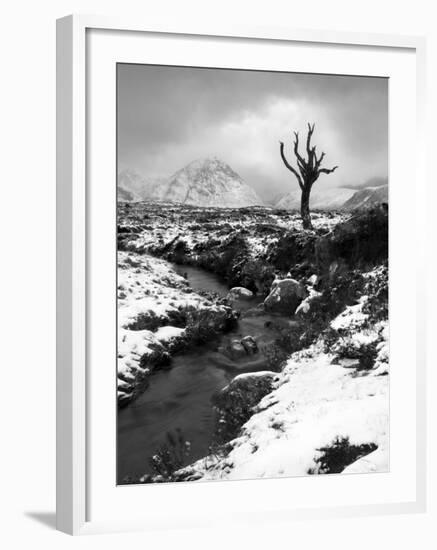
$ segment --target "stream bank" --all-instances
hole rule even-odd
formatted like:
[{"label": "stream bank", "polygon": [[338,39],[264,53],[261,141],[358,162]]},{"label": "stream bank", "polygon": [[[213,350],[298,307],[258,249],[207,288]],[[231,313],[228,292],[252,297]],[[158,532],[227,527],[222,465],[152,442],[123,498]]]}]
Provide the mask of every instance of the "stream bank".
[{"label": "stream bank", "polygon": [[[119,392],[125,395],[136,383],[135,375],[144,365],[141,360],[150,349],[149,340],[157,340],[172,356],[173,371],[151,369],[146,372],[150,385],[146,392],[132,395],[128,408],[120,413],[119,479],[123,480],[122,469],[139,482],[150,481],[150,455],[163,457],[162,445],[172,441],[165,435],[187,417],[185,439],[193,441],[189,455],[152,481],[181,481],[205,479],[247,479],[323,473],[387,471],[388,287],[387,247],[388,213],[385,205],[340,220],[330,213],[319,216],[316,233],[300,232],[292,217],[285,220],[282,214],[264,211],[199,211],[178,207],[138,205],[126,212],[119,236],[119,255],[125,264],[134,259],[138,269],[129,269],[127,300],[119,297],[119,309],[134,321],[139,315],[153,321],[148,330],[128,330],[134,325],[119,323],[123,339],[119,351]],[[242,304],[242,316],[231,326],[221,327],[207,340],[200,338],[202,346],[173,347],[184,334],[187,324],[175,324],[187,311],[200,312],[195,329],[199,330],[217,320],[217,314],[232,316],[234,312],[223,297],[229,288],[216,289],[218,273],[231,287],[242,286],[263,295],[269,291],[271,306],[282,310],[284,296],[292,303],[299,284],[309,293],[296,310],[263,318],[266,313],[256,302]],[[215,421],[212,407],[218,390],[226,386],[226,395],[239,379],[235,393],[246,391],[240,401],[242,412],[235,427],[234,439],[208,454]],[[260,351],[263,339],[274,354],[281,352],[279,359],[266,353],[246,354],[241,339],[254,337]],[[167,409],[156,415],[158,429],[150,431],[144,413],[155,406]],[[220,409],[230,409],[234,421],[235,409],[231,396]],[[267,263],[275,269],[274,281],[267,271],[258,270]],[[249,384],[249,396],[244,385],[261,377],[259,388]],[[187,402],[177,391],[184,386],[190,396]],[[148,404],[156,381],[157,401]],[[210,375],[204,392],[200,379]],[[194,292],[185,276],[199,289]],[[128,452],[137,458],[124,460]],[[170,385],[170,377],[181,376]],[[160,396],[158,380],[162,380],[162,392]],[[264,377],[263,370],[273,371]],[[126,389],[122,384],[129,377]],[[171,419],[170,409],[176,411]]]},{"label": "stream bank", "polygon": [[[214,435],[216,424],[213,402],[214,396],[238,374],[270,370],[269,357],[264,353],[273,343],[278,336],[278,328],[290,323],[290,319],[255,309],[262,301],[262,297],[255,296],[250,299],[236,299],[232,307],[241,313],[236,327],[212,341],[174,355],[171,361],[171,368],[158,370],[150,376],[149,387],[134,401],[118,412],[118,484],[127,478],[152,473],[149,459],[165,441],[166,434],[180,429],[185,439],[190,442],[190,460],[194,461],[208,454]],[[224,299],[230,290],[217,276],[201,268],[172,264],[171,268],[186,279],[194,292],[214,293]],[[256,353],[241,352],[235,343],[250,337],[256,344]]]}]

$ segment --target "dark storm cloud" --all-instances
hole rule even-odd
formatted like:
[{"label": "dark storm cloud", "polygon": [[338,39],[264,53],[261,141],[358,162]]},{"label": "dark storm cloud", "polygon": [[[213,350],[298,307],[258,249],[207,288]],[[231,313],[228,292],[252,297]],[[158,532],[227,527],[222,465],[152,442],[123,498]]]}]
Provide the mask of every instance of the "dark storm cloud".
[{"label": "dark storm cloud", "polygon": [[388,121],[387,80],[374,78],[240,71],[135,65],[118,65],[118,139],[119,169],[128,168],[136,170],[145,176],[169,175],[192,160],[206,156],[218,156],[227,162],[265,198],[290,188],[290,176],[281,163],[278,151],[278,140],[290,141],[293,129],[301,130],[302,140],[307,121],[316,122],[314,141],[320,150],[326,151],[326,165],[339,164],[339,170],[324,182],[327,186],[353,185],[375,176],[387,177]]}]

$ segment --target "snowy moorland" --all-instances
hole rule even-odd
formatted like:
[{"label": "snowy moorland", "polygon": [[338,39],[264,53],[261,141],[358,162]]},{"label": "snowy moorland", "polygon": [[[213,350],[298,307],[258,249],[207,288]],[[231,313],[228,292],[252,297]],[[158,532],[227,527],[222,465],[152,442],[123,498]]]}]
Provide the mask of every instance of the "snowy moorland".
[{"label": "snowy moorland", "polygon": [[[302,231],[300,217],[292,212],[262,207],[218,209],[137,202],[119,204],[118,249],[118,354],[119,406],[130,407],[154,382],[154,374],[172,368],[174,358],[208,347],[208,355],[197,352],[198,369],[209,369],[210,355],[219,369],[226,369],[226,381],[207,397],[205,407],[214,410],[215,422],[206,452],[193,454],[194,441],[184,437],[177,424],[166,424],[161,446],[144,449],[144,474],[132,482],[148,482],[238,479],[335,473],[379,472],[388,470],[388,252],[388,209],[378,205],[364,213],[321,212],[313,214],[314,231]],[[223,281],[230,291],[225,295],[199,289],[178,267],[195,269]]]},{"label": "snowy moorland", "polygon": [[[287,362],[282,372],[275,375],[272,390],[253,409],[253,416],[242,426],[240,435],[229,443],[223,456],[214,454],[199,461],[178,473],[183,480],[246,479],[328,473],[357,473],[388,471],[388,321],[381,321],[369,326],[369,315],[362,311],[369,297],[363,296],[357,306],[348,307],[331,322],[331,327],[342,336],[327,351],[327,342],[322,338],[307,349],[294,353]],[[366,346],[372,346],[376,351],[373,364],[367,368],[360,367],[360,351]],[[248,373],[238,376],[235,381],[254,376]],[[272,373],[258,373],[257,376],[268,376]],[[367,275],[375,278],[375,271]]]}]

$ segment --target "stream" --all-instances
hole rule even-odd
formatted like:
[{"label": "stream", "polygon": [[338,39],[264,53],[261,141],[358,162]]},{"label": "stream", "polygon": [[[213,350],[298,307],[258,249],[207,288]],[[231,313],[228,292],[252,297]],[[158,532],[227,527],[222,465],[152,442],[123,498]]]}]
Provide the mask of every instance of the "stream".
[{"label": "stream", "polygon": [[[261,351],[256,354],[233,360],[217,350],[236,338],[240,339],[249,335],[256,339],[259,350],[273,342],[278,334],[275,327],[279,323],[290,323],[290,319],[264,314],[254,316],[246,312],[261,302],[263,298],[256,297],[234,302],[233,308],[241,312],[238,326],[230,332],[222,335],[219,340],[172,357],[172,369],[158,371],[151,376],[149,386],[143,394],[125,408],[118,411],[117,436],[118,451],[117,458],[117,473],[118,483],[123,483],[123,479],[128,476],[137,477],[147,473],[153,473],[148,460],[165,441],[167,432],[180,428],[185,439],[191,442],[191,450],[188,462],[193,462],[202,457],[207,455],[214,430],[214,412],[211,401],[214,394],[227,385],[237,374],[265,370],[269,368],[265,357]],[[189,266],[172,265],[173,269],[180,274],[186,276],[194,291],[214,291],[221,296],[226,296],[230,290],[217,276],[202,269]]]}]

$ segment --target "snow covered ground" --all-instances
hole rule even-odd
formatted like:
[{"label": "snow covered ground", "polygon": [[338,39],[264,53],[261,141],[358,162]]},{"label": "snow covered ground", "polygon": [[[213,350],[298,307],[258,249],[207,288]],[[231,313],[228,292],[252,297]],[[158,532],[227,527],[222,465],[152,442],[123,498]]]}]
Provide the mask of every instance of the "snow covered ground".
[{"label": "snow covered ground", "polygon": [[223,457],[209,456],[184,469],[182,477],[189,480],[248,479],[268,477],[297,476],[321,473],[350,473],[383,472],[389,470],[389,427],[388,328],[387,321],[381,321],[369,326],[369,316],[362,311],[368,298],[364,296],[357,305],[346,308],[331,324],[332,328],[347,336],[354,348],[369,342],[375,343],[377,354],[371,368],[361,369],[354,358],[339,357],[342,337],[328,354],[322,338],[308,349],[298,352],[291,356],[282,372],[276,375],[273,390],[260,401],[248,422],[243,426],[239,436],[229,443],[230,451]]},{"label": "snow covered ground", "polygon": [[[348,213],[313,213],[314,232],[303,232],[298,214],[261,207],[246,209],[221,209],[152,205],[136,203],[121,207],[119,234],[119,256],[119,395],[122,403],[130,400],[138,384],[160,362],[185,338],[187,331],[183,316],[188,309],[218,312],[226,307],[210,296],[206,297],[192,291],[184,278],[176,274],[168,263],[151,255],[164,257],[211,270],[236,286],[245,286],[245,280],[254,284],[246,287],[265,296],[276,278],[296,277],[307,286],[308,295],[296,310],[296,322],[304,327],[307,319],[314,325],[315,336],[287,359],[279,372],[256,373],[257,377],[269,377],[263,397],[237,427],[238,435],[207,456],[175,472],[173,479],[187,480],[242,479],[333,473],[383,472],[389,469],[389,403],[388,322],[386,308],[387,268],[383,250],[372,256],[361,242],[373,242],[366,232],[370,222],[348,221],[337,234],[336,225],[349,219]],[[340,243],[350,247],[348,239],[354,242],[357,258],[345,255],[338,262]],[[346,276],[346,287],[361,284],[358,294],[352,289],[347,300],[335,286],[341,283]],[[324,256],[320,260],[312,251],[315,237],[322,240]],[[318,319],[318,308],[330,308],[328,320]],[[381,213],[380,236],[384,236],[385,213]],[[361,251],[367,252],[367,265],[361,261]],[[288,265],[295,273],[288,273]],[[267,265],[271,271],[264,274]],[[319,277],[325,278],[321,286]]]},{"label": "snow covered ground", "polygon": [[152,370],[169,360],[168,352],[185,338],[186,312],[194,310],[200,312],[204,310],[220,313],[226,308],[215,303],[210,299],[193,292],[187,281],[173,270],[168,262],[146,255],[140,255],[130,252],[118,252],[118,396],[120,404],[128,402],[139,384],[145,380]]},{"label": "snow covered ground", "polygon": [[[285,230],[300,230],[302,225],[301,217],[298,213],[280,212],[272,208],[258,207],[247,209],[201,208],[159,204],[134,203],[119,205],[122,231],[138,228],[141,230],[125,237],[128,247],[133,250],[154,252],[178,240],[183,241],[189,250],[208,241],[224,242],[232,232],[242,232],[247,240],[250,253],[254,258],[263,256],[268,248],[275,244],[279,234]],[[322,213],[314,212],[312,216],[314,229],[329,231],[339,223],[349,218],[350,214],[342,212]]]}]

